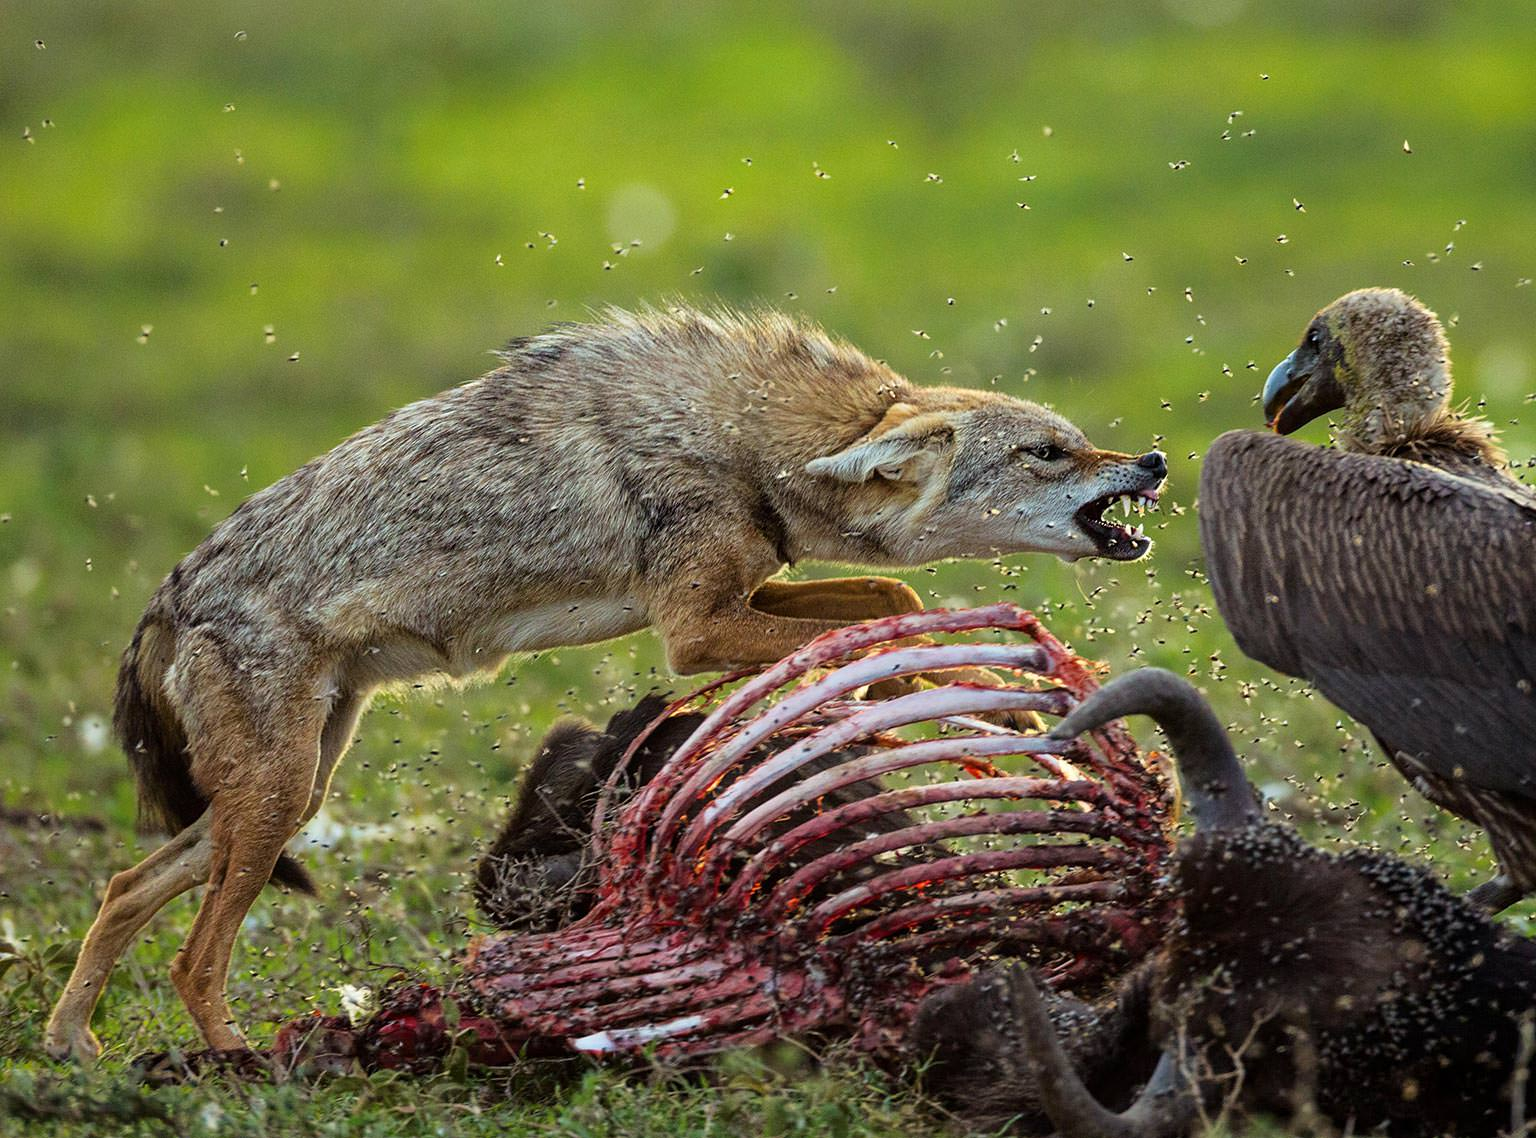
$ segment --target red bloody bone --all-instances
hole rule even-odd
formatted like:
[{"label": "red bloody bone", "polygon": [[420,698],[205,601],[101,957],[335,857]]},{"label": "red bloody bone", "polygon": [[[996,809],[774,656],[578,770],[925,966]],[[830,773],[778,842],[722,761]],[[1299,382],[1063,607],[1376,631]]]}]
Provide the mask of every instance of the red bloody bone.
[{"label": "red bloody bone", "polygon": [[[999,952],[1026,956],[1059,981],[1088,982],[1124,968],[1152,947],[1163,908],[1155,884],[1170,843],[1166,782],[1117,723],[1070,745],[965,718],[978,712],[1029,709],[1060,716],[1097,687],[1090,671],[1024,609],[999,604],[963,611],[937,610],[885,618],[825,634],[729,693],[643,790],[624,801],[616,797],[617,771],[599,807],[594,847],[600,874],[598,902],[581,920],[550,934],[490,934],[471,944],[454,1001],[465,1014],[447,1017],[441,993],[421,986],[398,989],[357,1033],[356,1053],[366,1067],[414,1066],[441,1056],[457,1038],[475,1062],[506,1062],[518,1052],[701,1054],[799,1032],[838,1030],[869,1051],[894,1050],[919,1000]],[[850,694],[878,679],[958,667],[1006,669],[1034,678],[997,689],[956,683],[875,703],[858,702]],[[786,828],[781,821],[837,787],[895,774],[900,781]],[[809,862],[795,852],[864,819],[902,812],[909,818],[894,834],[852,830],[845,845]],[[912,637],[1004,629],[1026,635],[1027,643],[897,644]],[[771,795],[768,790],[798,766],[855,743],[863,746],[847,760]],[[928,850],[920,863],[882,866],[881,854]],[[1009,773],[996,762],[1009,756],[1032,763],[1027,773]],[[896,728],[927,724],[928,739],[898,738]],[[937,721],[961,725],[961,733],[933,734]],[[790,739],[764,760],[762,743]],[[941,817],[928,808],[956,803]]]}]

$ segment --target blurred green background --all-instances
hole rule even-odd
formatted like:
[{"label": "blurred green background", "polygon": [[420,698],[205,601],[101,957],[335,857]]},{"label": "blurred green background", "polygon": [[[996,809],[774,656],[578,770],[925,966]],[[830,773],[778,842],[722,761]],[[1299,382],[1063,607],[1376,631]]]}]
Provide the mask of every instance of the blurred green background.
[{"label": "blurred green background", "polygon": [[[240,499],[397,406],[487,371],[502,340],[604,305],[680,297],[775,305],[813,317],[919,381],[985,385],[1054,404],[1106,448],[1168,450],[1173,480],[1149,562],[1066,566],[1039,556],[907,574],[935,604],[1009,597],[1045,613],[1055,632],[1119,670],[1150,661],[1195,674],[1236,729],[1268,790],[1318,838],[1346,831],[1396,850],[1425,850],[1462,885],[1491,870],[1482,839],[1419,803],[1332,708],[1243,659],[1221,627],[1201,578],[1193,499],[1201,451],[1222,429],[1261,425],[1254,395],[1317,308],[1350,287],[1394,284],[1420,295],[1449,325],[1461,395],[1493,417],[1522,465],[1536,452],[1536,288],[1536,21],[1522,4],[1433,2],[853,3],[777,0],[741,5],[569,0],[557,4],[7,3],[0,11],[0,802],[105,818],[117,838],[132,817],[127,768],[104,732],[116,659],[155,583]],[[376,705],[336,785],[335,817],[359,826],[392,816],[452,818],[459,850],[487,829],[535,735],[564,707],[595,714],[665,678],[650,634],[519,663],[494,684]]]}]

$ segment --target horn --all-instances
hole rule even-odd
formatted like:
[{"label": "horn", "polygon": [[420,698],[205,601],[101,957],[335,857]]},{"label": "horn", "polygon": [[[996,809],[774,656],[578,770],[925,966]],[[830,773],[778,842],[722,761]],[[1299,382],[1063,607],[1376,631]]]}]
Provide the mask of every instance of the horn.
[{"label": "horn", "polygon": [[1199,1102],[1174,1052],[1164,1051],[1151,1078],[1135,1101],[1122,1113],[1109,1112],[1088,1090],[1064,1052],[1032,978],[1026,969],[1017,966],[1009,973],[1009,986],[1043,1109],[1062,1138],[1167,1138],[1187,1132],[1197,1117]]},{"label": "horn", "polygon": [[1085,699],[1050,732],[1052,739],[1070,739],[1112,720],[1135,714],[1149,715],[1165,733],[1176,759],[1182,787],[1199,831],[1238,828],[1261,821],[1256,792],[1245,776],[1224,730],[1207,703],[1189,682],[1162,668],[1145,668],[1116,678]]}]

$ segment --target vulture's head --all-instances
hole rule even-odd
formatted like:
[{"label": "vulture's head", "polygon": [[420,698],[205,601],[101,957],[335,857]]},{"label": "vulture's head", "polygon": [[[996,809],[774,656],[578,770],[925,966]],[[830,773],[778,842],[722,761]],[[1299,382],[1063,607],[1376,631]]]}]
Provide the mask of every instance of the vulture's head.
[{"label": "vulture's head", "polygon": [[1353,450],[1374,451],[1398,441],[1419,424],[1441,413],[1447,405],[1452,384],[1446,339],[1436,315],[1416,299],[1396,289],[1371,288],[1348,293],[1321,310],[1310,322],[1298,347],[1272,371],[1262,391],[1265,419],[1276,432],[1286,435],[1329,411],[1342,410],[1337,431],[1340,445]]}]

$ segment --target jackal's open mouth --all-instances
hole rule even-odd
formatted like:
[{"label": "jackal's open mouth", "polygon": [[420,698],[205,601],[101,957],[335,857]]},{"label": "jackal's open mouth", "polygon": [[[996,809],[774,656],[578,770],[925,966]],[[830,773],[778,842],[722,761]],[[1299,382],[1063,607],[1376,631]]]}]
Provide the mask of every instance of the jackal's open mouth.
[{"label": "jackal's open mouth", "polygon": [[1148,505],[1155,506],[1160,495],[1160,487],[1147,489],[1112,493],[1090,502],[1079,509],[1073,519],[1093,541],[1098,550],[1098,555],[1117,560],[1133,560],[1143,556],[1150,548],[1152,540],[1144,535],[1139,525],[1125,525],[1106,520],[1103,515],[1118,503],[1124,515],[1128,516],[1134,509],[1138,515],[1143,514]]}]

